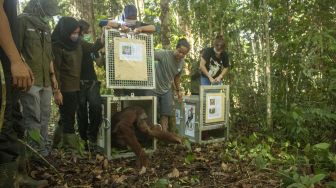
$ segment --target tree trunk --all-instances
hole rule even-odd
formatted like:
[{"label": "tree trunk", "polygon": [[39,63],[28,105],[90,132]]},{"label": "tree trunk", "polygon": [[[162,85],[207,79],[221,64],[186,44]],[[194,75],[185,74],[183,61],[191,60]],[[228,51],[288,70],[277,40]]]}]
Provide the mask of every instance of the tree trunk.
[{"label": "tree trunk", "polygon": [[169,32],[170,34],[169,27],[169,4],[170,0],[160,0],[161,13],[160,17],[161,23],[161,33],[162,45],[164,49],[169,49],[170,47]]},{"label": "tree trunk", "polygon": [[96,34],[94,26],[95,21],[94,17],[94,13],[93,0],[72,0],[72,3],[70,4],[74,5],[70,9],[73,14],[73,16],[79,19],[83,19],[84,20],[90,24],[92,29],[92,34],[95,40],[96,36]]},{"label": "tree trunk", "polygon": [[263,0],[264,12],[264,19],[265,17],[264,23],[265,41],[265,45],[266,45],[264,49],[265,49],[266,63],[266,68],[267,96],[267,126],[269,130],[269,132],[272,128],[272,92],[271,73],[270,51],[270,46],[269,27],[269,15],[267,7],[267,4],[265,0]]}]

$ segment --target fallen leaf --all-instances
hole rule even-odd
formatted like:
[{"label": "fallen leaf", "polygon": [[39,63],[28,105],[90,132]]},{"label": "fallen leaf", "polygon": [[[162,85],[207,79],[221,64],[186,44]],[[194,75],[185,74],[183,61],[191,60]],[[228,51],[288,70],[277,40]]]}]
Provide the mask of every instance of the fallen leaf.
[{"label": "fallen leaf", "polygon": [[178,170],[179,169],[174,168],[172,172],[168,174],[168,177],[171,178],[178,178],[180,174]]},{"label": "fallen leaf", "polygon": [[96,156],[96,160],[99,162],[103,161],[105,157],[103,155],[97,154]]},{"label": "fallen leaf", "polygon": [[128,178],[124,175],[119,176],[117,175],[112,175],[112,181],[118,184],[124,183],[122,182]]},{"label": "fallen leaf", "polygon": [[50,179],[48,178],[52,177],[52,175],[46,172],[41,176],[43,179]]},{"label": "fallen leaf", "polygon": [[145,172],[146,174],[146,167],[143,166],[140,171],[139,174],[140,175],[144,174]]},{"label": "fallen leaf", "polygon": [[32,171],[30,174],[32,178],[36,179],[36,175],[38,174],[38,171]]},{"label": "fallen leaf", "polygon": [[223,163],[225,162],[221,163],[221,167],[223,170],[225,172],[229,170],[229,166],[225,163]]},{"label": "fallen leaf", "polygon": [[203,157],[197,157],[196,160],[207,162],[209,162],[209,160]]},{"label": "fallen leaf", "polygon": [[201,152],[201,148],[195,148],[195,152],[199,152],[197,153]]},{"label": "fallen leaf", "polygon": [[103,169],[108,169],[109,164],[108,159],[104,159],[103,165]]}]

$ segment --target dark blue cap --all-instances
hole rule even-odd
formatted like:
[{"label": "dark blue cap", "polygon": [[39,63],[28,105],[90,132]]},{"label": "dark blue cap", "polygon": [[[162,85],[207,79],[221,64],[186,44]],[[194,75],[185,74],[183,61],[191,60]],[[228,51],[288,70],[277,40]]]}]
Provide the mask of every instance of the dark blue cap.
[{"label": "dark blue cap", "polygon": [[133,5],[126,5],[124,9],[124,18],[127,19],[131,17],[135,17],[136,19],[137,15],[137,10],[135,6]]}]

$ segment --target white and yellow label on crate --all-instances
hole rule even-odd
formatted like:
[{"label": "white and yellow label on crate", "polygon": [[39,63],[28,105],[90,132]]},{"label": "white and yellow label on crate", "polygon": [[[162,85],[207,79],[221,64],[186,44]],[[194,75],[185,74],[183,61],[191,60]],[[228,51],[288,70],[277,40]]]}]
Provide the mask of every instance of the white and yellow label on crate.
[{"label": "white and yellow label on crate", "polygon": [[225,94],[223,93],[207,93],[206,96],[206,112],[205,123],[219,122],[225,120],[225,108],[224,110],[225,104]]},{"label": "white and yellow label on crate", "polygon": [[114,37],[114,50],[115,62],[114,66],[115,70],[115,80],[128,80],[145,81],[148,79],[147,72],[146,42],[143,40],[124,38]]}]

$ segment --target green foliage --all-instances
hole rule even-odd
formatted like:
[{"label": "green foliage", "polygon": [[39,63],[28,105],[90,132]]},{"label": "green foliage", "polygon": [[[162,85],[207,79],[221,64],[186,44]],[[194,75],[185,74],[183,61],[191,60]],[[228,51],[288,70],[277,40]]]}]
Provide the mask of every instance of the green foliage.
[{"label": "green foliage", "polygon": [[27,138],[30,139],[31,139],[37,143],[40,144],[42,143],[42,137],[39,130],[37,129],[31,129],[27,131],[29,137]]},{"label": "green foliage", "polygon": [[319,174],[315,175],[312,177],[306,175],[304,176],[300,176],[297,174],[296,173],[293,177],[293,180],[296,182],[291,184],[286,188],[309,188],[313,186],[314,184],[318,183],[323,179],[324,179],[326,175],[324,174]]},{"label": "green foliage", "polygon": [[156,188],[164,188],[168,187],[168,186],[170,183],[171,182],[167,179],[161,178],[163,179],[160,179],[156,182],[151,185],[151,187]]},{"label": "green foliage", "polygon": [[185,158],[185,163],[187,164],[191,164],[195,159],[195,155],[192,153],[188,153],[186,157]]}]

